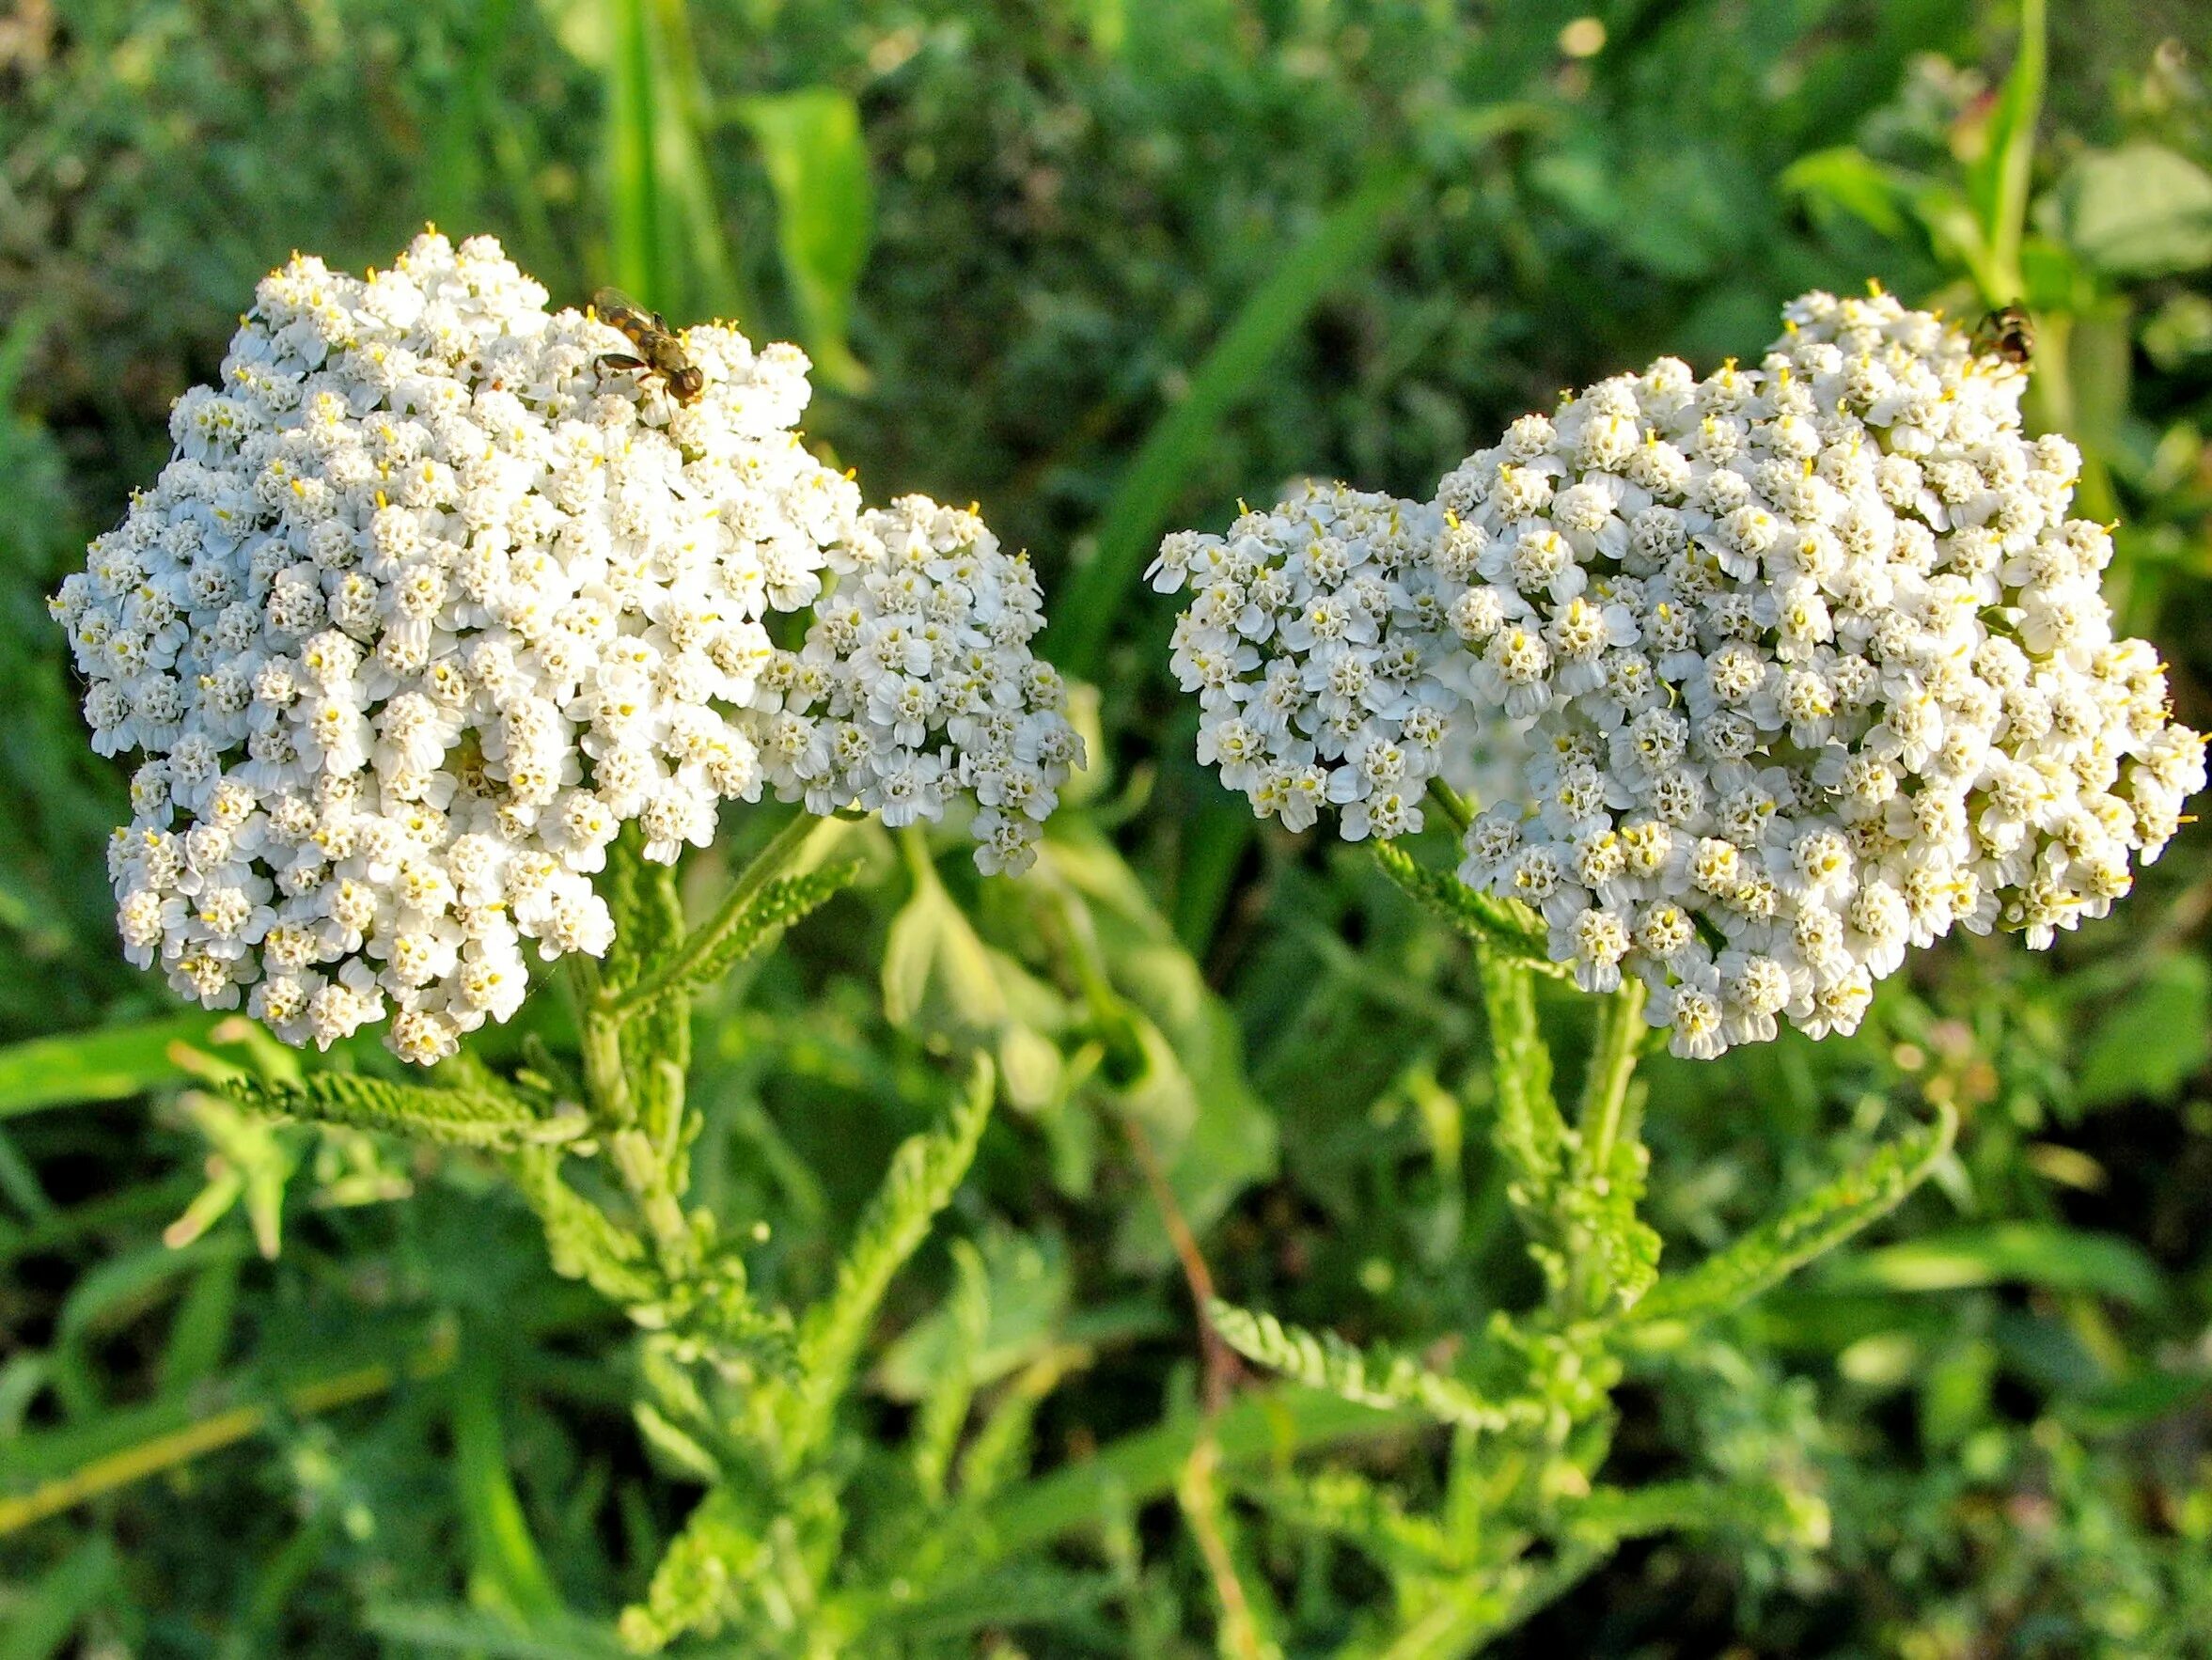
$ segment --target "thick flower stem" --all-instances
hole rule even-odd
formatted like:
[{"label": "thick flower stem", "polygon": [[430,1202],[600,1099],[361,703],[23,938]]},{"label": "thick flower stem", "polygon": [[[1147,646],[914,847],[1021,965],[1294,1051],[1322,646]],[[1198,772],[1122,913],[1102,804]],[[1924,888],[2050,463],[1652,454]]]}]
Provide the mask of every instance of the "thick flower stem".
[{"label": "thick flower stem", "polygon": [[[1616,1177],[1615,1165],[1635,1066],[1646,1026],[1642,1013],[1647,993],[1643,981],[1630,975],[1602,1004],[1577,1114],[1577,1142],[1570,1182],[1561,1197],[1577,1189],[1603,1197]],[[1603,1264],[1583,1229],[1562,1216],[1562,1231],[1568,1243],[1568,1272],[1561,1294],[1561,1310],[1570,1321],[1592,1312],[1612,1288],[1603,1281]]]},{"label": "thick flower stem", "polygon": [[1473,805],[1441,779],[1432,779],[1427,788],[1427,798],[1450,825],[1455,835],[1464,835],[1472,822],[1474,812]]},{"label": "thick flower stem", "polygon": [[1603,1174],[1610,1166],[1641,1041],[1647,1028],[1642,1013],[1647,993],[1643,981],[1630,975],[1601,1007],[1597,1031],[1578,1112],[1580,1136],[1579,1173],[1586,1179]]}]

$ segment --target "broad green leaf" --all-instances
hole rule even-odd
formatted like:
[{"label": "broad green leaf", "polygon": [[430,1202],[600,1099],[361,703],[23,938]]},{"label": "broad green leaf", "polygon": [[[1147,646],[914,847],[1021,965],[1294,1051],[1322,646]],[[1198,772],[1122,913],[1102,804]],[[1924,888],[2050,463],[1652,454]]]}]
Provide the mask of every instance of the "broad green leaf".
[{"label": "broad green leaf", "polygon": [[915,881],[914,891],[890,926],[881,972],[886,1013],[893,1023],[942,1048],[967,1048],[989,1044],[1009,1019],[1009,1007],[987,948],[923,854],[908,860]]},{"label": "broad green leaf", "polygon": [[2212,969],[2201,956],[2172,954],[2157,961],[2137,986],[2115,1003],[2089,1037],[2076,1074],[2076,1096],[2083,1104],[2102,1104],[2141,1097],[2168,1102],[2212,1058]]},{"label": "broad green leaf", "polygon": [[[1097,1085],[1117,1091],[1116,1107],[1141,1115],[1166,1170],[1169,1183],[1193,1227],[1202,1230],[1249,1184],[1272,1177],[1279,1165],[1278,1120],[1246,1078],[1242,1038],[1230,1007],[1207,985],[1203,972],[1118,852],[1095,830],[1059,825],[1046,852],[1048,877],[1062,879],[1080,897],[1119,1005],[1130,1017],[1125,1031],[1142,1059],[1136,1075]],[[1115,1245],[1116,1260],[1130,1268],[1165,1265],[1171,1253],[1154,1207],[1138,1205],[1126,1214]],[[1042,895],[1045,882],[1020,885],[1027,895]]]},{"label": "broad green leaf", "polygon": [[2057,218],[2065,240],[2087,263],[2110,277],[2126,280],[2183,274],[2212,265],[2212,173],[2182,154],[2156,143],[2139,142],[2082,155],[2068,170],[2054,193]]},{"label": "broad green leaf", "polygon": [[2094,1293],[2142,1308],[2160,1302],[2164,1286],[2157,1268],[2133,1243],[2116,1235],[2093,1233],[2054,1225],[2018,1222],[1953,1230],[1884,1246],[1839,1263],[1823,1277],[1824,1288],[1845,1290],[1873,1288],[1899,1292],[1950,1292],[2012,1282],[2053,1292]]},{"label": "broad green leaf", "polygon": [[1812,152],[1800,157],[1782,171],[1777,182],[1783,191],[1800,196],[1812,205],[1851,214],[1883,236],[1895,238],[1903,235],[1906,222],[1898,203],[1901,182],[1893,170],[1873,160],[1855,147],[1842,146]]},{"label": "broad green leaf", "polygon": [[222,1015],[195,1010],[149,1021],[106,1026],[86,1032],[38,1039],[0,1048],[0,1119],[54,1105],[127,1099],[186,1075],[173,1056],[174,1045],[204,1042]]},{"label": "broad green leaf", "polygon": [[737,110],[755,138],[777,204],[777,238],[783,264],[799,305],[805,344],[826,383],[850,392],[865,389],[869,377],[851,352],[847,337],[854,297],[873,232],[873,188],[857,104],[849,93],[830,86],[810,86],[781,94],[746,98]]}]

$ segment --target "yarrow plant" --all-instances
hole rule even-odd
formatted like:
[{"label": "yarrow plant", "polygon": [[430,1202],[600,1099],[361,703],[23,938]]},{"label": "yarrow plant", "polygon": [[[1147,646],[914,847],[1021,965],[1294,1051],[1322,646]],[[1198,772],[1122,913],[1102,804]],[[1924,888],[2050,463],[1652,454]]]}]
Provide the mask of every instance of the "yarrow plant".
[{"label": "yarrow plant", "polygon": [[1349,840],[1418,830],[1420,791],[1447,765],[1446,736],[1507,727],[1529,746],[1521,788],[1466,825],[1458,878],[1471,891],[1528,905],[1542,920],[1549,957],[1592,992],[1639,979],[1676,1054],[1703,1059],[1792,1024],[1814,1036],[1858,1026],[1876,982],[1951,929],[2015,931],[2038,948],[2128,892],[2132,863],[2156,859],[2205,775],[2204,739],[2171,719],[2162,664],[2144,641],[2116,639],[2098,581],[2112,554],[2107,527],[2067,516],[2080,457],[2065,438],[2021,433],[2022,372],[1937,317],[1881,294],[1803,296],[1756,369],[1730,363],[1702,381],[1671,357],[1565,398],[1550,415],[1530,415],[1447,476],[1426,506],[1334,490],[1236,521],[1227,537],[1171,535],[1153,569],[1156,585],[1194,594],[1178,625],[1173,666],[1203,708],[1200,753],[1261,812],[1300,828],[1329,800]]},{"label": "yarrow plant", "polygon": [[52,601],[71,640],[97,750],[143,757],[109,858],[126,951],[207,1008],[244,1007],[288,1041],[326,1046],[390,1012],[389,1047],[415,1063],[448,1057],[468,1031],[515,1012],[529,979],[525,941],[544,960],[608,952],[615,922],[599,883],[621,827],[636,824],[645,859],[665,864],[714,837],[720,803],[774,794],[819,816],[856,809],[902,825],[969,802],[981,869],[1019,872],[1080,753],[1056,674],[1028,650],[1043,616],[1028,560],[1007,556],[979,518],[916,496],[864,512],[856,486],[812,457],[793,429],[809,395],[804,354],[707,324],[683,337],[704,392],[680,403],[655,379],[602,366],[625,341],[589,312],[559,309],[485,237],[459,245],[431,232],[365,280],[300,256],[261,283],[213,386],[187,392],[171,415],[175,458]]},{"label": "yarrow plant", "polygon": [[[1390,1516],[1455,1540],[1451,1590],[1421,1583],[1402,1611],[1421,1652],[1469,1652],[1570,1586],[1626,1537],[1671,1527],[1744,1532],[1787,1553],[1825,1543],[1828,1511],[1786,1458],[1758,1471],[1716,1443],[1709,1475],[1624,1489],[1607,1484],[1616,1386],[1634,1370],[1724,1401],[1746,1386],[1712,1323],[1896,1207],[1949,1153],[1957,1120],[1950,1099],[1690,1267],[1661,1274],[1661,1238],[1639,1213],[1649,1172],[1635,1067],[1653,1026],[1686,1059],[1775,1037],[1784,1021],[1815,1037],[1859,1026],[1876,982],[1951,929],[2017,932],[2034,947],[2110,907],[2176,831],[2185,797],[2204,783],[2204,740],[2172,719],[2157,653],[2115,634],[2098,580],[2113,552],[2108,528],[2067,515],[2081,458],[2065,438],[2021,433],[2022,368],[1878,290],[1864,298],[1804,295],[1757,368],[1727,364],[1702,381],[1671,357],[1564,398],[1451,471],[1426,503],[1310,485],[1216,534],[1170,534],[1150,573],[1158,589],[1190,593],[1173,636],[1171,668],[1200,704],[1199,756],[1263,816],[1303,830],[1328,809],[1400,886],[1472,943],[1491,1055],[1487,1110],[1502,1190],[1545,1280],[1541,1299],[1436,1343],[1445,1366],[1212,1300],[1212,1330],[1249,1361],[1364,1405],[1418,1411],[1453,1429],[1452,1486],[1436,1517]],[[1573,1113],[1562,1108],[1536,993],[1544,976],[1600,995]],[[1353,1479],[1299,1505],[1331,1537],[1357,1529],[1375,1498]],[[1408,840],[1435,812],[1459,838],[1450,869],[1430,868]]]}]

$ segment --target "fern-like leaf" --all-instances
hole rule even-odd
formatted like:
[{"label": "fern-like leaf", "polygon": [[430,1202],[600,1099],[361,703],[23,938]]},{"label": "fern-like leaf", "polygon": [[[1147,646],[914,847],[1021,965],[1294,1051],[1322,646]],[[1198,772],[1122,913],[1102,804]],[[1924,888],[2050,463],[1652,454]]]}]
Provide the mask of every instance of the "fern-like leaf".
[{"label": "fern-like leaf", "polygon": [[768,883],[735,915],[715,927],[699,950],[667,956],[629,991],[622,1001],[633,1010],[650,1010],[670,998],[713,984],[777,938],[783,930],[805,917],[856,880],[863,867],[859,860],[848,860]]},{"label": "fern-like leaf", "polygon": [[1114,1595],[1117,1581],[1110,1574],[1080,1572],[1039,1561],[1006,1564],[936,1588],[906,1602],[877,1597],[867,1622],[870,1633],[918,1640],[952,1638],[984,1628],[1046,1625],[1085,1613]]},{"label": "fern-like leaf", "polygon": [[1932,1123],[1913,1127],[1833,1181],[1678,1277],[1661,1280],[1634,1310],[1633,1321],[1642,1326],[1705,1321],[1739,1307],[1894,1209],[1923,1181],[1953,1144],[1957,1123],[1955,1109],[1937,1103],[1937,1116]]},{"label": "fern-like leaf", "polygon": [[936,1128],[908,1139],[895,1152],[884,1182],[865,1211],[829,1295],[807,1313],[799,1332],[800,1378],[794,1386],[785,1427],[784,1455],[793,1458],[819,1446],[850,1377],[871,1322],[895,1274],[925,1240],[932,1221],[950,1200],[975,1155],[994,1099],[995,1073],[988,1059],[979,1056],[969,1086]]},{"label": "fern-like leaf", "polygon": [[1404,892],[1467,939],[1535,971],[1562,979],[1571,971],[1549,958],[1547,933],[1540,918],[1525,906],[1471,889],[1451,874],[1429,869],[1398,843],[1387,840],[1374,843],[1374,855],[1381,868]]},{"label": "fern-like leaf", "polygon": [[641,1239],[610,1220],[604,1212],[560,1180],[557,1150],[530,1147],[512,1161],[522,1190],[541,1220],[553,1269],[564,1277],[581,1280],[619,1306],[636,1309],[655,1305],[666,1288],[651,1268],[649,1254]]},{"label": "fern-like leaf", "polygon": [[1522,1400],[1490,1401],[1459,1381],[1425,1368],[1414,1359],[1378,1347],[1362,1349],[1329,1332],[1316,1333],[1280,1321],[1274,1316],[1216,1300],[1207,1310],[1215,1329],[1230,1346],[1250,1360],[1310,1386],[1378,1410],[1416,1406],[1442,1422],[1480,1432],[1493,1432],[1542,1420],[1542,1403]]},{"label": "fern-like leaf", "polygon": [[1478,947],[1477,963],[1490,1029],[1497,1102],[1492,1139],[1512,1167],[1509,1197],[1540,1239],[1550,1229],[1549,1211],[1563,1173],[1569,1134],[1553,1091],[1553,1063],[1537,1023],[1530,973],[1525,964],[1502,952]]},{"label": "fern-like leaf", "polygon": [[459,1088],[430,1088],[356,1074],[319,1073],[292,1081],[265,1080],[242,1074],[225,1079],[219,1088],[233,1103],[249,1111],[366,1130],[381,1131],[442,1144],[487,1149],[509,1149],[570,1141],[588,1129],[588,1120],[580,1112],[543,1117],[517,1096],[483,1083]]},{"label": "fern-like leaf", "polygon": [[1341,1539],[1385,1567],[1418,1574],[1446,1574],[1465,1572],[1468,1551],[1432,1518],[1406,1514],[1400,1493],[1350,1470],[1335,1469],[1306,1477],[1284,1473],[1269,1480],[1247,1485],[1243,1490],[1264,1508],[1295,1526]]},{"label": "fern-like leaf", "polygon": [[691,984],[711,984],[757,953],[782,930],[804,918],[859,878],[863,864],[855,858],[769,883],[743,914],[736,927],[692,970]]},{"label": "fern-like leaf", "polygon": [[763,1570],[771,1548],[754,1533],[729,1488],[715,1488],[700,1501],[658,1562],[644,1599],[623,1610],[618,1626],[623,1645],[635,1653],[656,1652],[682,1635],[716,1637],[743,1611],[745,1588]]}]

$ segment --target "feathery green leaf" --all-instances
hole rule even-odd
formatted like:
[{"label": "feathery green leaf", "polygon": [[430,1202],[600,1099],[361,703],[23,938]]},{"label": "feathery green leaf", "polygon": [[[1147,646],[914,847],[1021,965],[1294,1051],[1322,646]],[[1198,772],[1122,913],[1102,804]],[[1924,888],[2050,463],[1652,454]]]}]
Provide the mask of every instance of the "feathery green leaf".
[{"label": "feathery green leaf", "polygon": [[1405,894],[1466,938],[1530,969],[1556,978],[1567,978],[1571,970],[1549,958],[1546,931],[1539,918],[1525,906],[1468,888],[1452,874],[1429,869],[1397,841],[1376,841],[1373,850],[1378,865]]},{"label": "feathery green leaf", "polygon": [[1380,1347],[1362,1349],[1329,1332],[1318,1333],[1217,1300],[1209,1305],[1208,1317],[1222,1339],[1245,1357],[1310,1386],[1378,1410],[1418,1405],[1441,1421],[1483,1433],[1540,1420],[1545,1409],[1534,1401],[1488,1401],[1467,1386]]},{"label": "feathery green leaf", "polygon": [[1639,1325],[1702,1321],[1735,1308],[1889,1213],[1919,1185],[1952,1146],[1957,1124],[1955,1109],[1939,1102],[1935,1121],[1910,1128],[1849,1170],[1686,1273],[1662,1281],[1639,1304],[1631,1318]]},{"label": "feathery green leaf", "polygon": [[502,1090],[485,1088],[431,1088],[355,1074],[318,1073],[294,1081],[273,1081],[240,1075],[225,1079],[220,1091],[243,1109],[303,1120],[391,1133],[442,1144],[494,1149],[553,1144],[575,1138],[588,1129],[588,1120],[580,1113],[542,1117],[522,1100]]},{"label": "feathery green leaf", "polygon": [[895,1152],[884,1182],[863,1214],[829,1296],[807,1313],[799,1332],[800,1373],[786,1425],[785,1455],[795,1457],[818,1445],[851,1375],[870,1323],[893,1276],[925,1240],[931,1222],[950,1200],[975,1155],[994,1099],[995,1072],[987,1057],[978,1057],[968,1086],[934,1129],[909,1138]]}]

